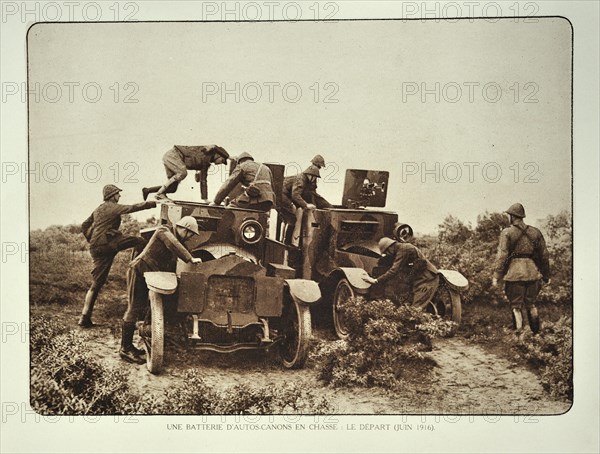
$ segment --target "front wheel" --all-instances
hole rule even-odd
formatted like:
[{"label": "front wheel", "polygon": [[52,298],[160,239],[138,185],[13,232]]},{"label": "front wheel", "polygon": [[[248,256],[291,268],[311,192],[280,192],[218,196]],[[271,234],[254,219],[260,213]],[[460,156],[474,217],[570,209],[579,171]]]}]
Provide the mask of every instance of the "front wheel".
[{"label": "front wheel", "polygon": [[145,344],[147,352],[147,360],[146,365],[149,372],[153,374],[158,374],[162,368],[164,353],[164,310],[162,296],[154,291],[149,292],[151,316],[150,328],[151,334],[150,339],[145,339]]},{"label": "front wheel", "polygon": [[348,331],[345,318],[342,311],[341,306],[350,298],[355,297],[355,293],[347,278],[342,278],[337,283],[334,294],[332,304],[333,323],[336,335],[340,339],[347,339],[349,334]]},{"label": "front wheel", "polygon": [[280,353],[283,364],[286,368],[293,369],[302,368],[308,355],[309,345],[312,331],[310,311],[308,307],[300,304],[294,301],[288,301],[283,308],[282,321],[282,327],[283,339],[280,345]]}]

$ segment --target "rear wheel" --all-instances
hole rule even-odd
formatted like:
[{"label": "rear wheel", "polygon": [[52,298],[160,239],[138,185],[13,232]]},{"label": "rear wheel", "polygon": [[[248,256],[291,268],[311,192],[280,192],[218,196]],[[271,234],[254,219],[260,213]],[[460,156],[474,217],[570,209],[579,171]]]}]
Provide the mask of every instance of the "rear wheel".
[{"label": "rear wheel", "polygon": [[338,282],[335,289],[332,304],[333,325],[334,325],[335,332],[339,339],[346,339],[349,333],[346,324],[345,318],[341,309],[341,306],[350,298],[355,297],[355,293],[347,278],[341,278]]},{"label": "rear wheel", "polygon": [[149,372],[153,374],[158,374],[162,368],[164,353],[164,309],[162,295],[150,290],[149,294],[151,315],[150,327],[151,337],[145,339],[145,344],[147,352],[147,361],[146,365]]},{"label": "rear wheel", "polygon": [[462,305],[460,293],[442,284],[439,287],[430,304],[428,311],[441,316],[442,318],[453,321],[458,324],[460,324],[462,319]]},{"label": "rear wheel", "polygon": [[311,318],[309,308],[294,301],[288,301],[283,308],[282,321],[282,329],[283,339],[280,345],[280,353],[283,363],[286,368],[294,369],[303,367],[308,355],[309,345],[312,331],[311,326]]}]

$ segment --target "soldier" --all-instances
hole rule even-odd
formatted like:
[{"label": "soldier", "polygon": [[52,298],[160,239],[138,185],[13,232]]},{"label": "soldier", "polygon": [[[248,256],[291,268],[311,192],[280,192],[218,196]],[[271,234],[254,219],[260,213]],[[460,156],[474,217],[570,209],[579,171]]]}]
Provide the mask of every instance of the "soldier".
[{"label": "soldier", "polygon": [[495,273],[492,284],[495,288],[500,280],[504,279],[504,291],[511,305],[514,327],[517,333],[521,332],[523,325],[523,308],[526,311],[530,328],[534,334],[538,333],[540,328],[539,314],[535,305],[536,299],[541,287],[540,279],[547,283],[550,283],[550,270],[548,253],[543,235],[539,230],[524,223],[525,213],[524,207],[518,202],[509,207],[505,213],[509,215],[511,226],[501,232],[495,267]]},{"label": "soldier", "polygon": [[94,305],[100,291],[107,279],[115,256],[118,252],[134,247],[138,252],[147,244],[142,237],[124,235],[119,230],[121,222],[121,215],[156,207],[156,202],[145,202],[132,205],[122,205],[118,203],[120,196],[121,189],[110,184],[103,187],[103,203],[97,207],[94,211],[82,224],[82,232],[90,245],[90,253],[92,257],[94,266],[92,272],[93,282],[86,294],[81,316],[78,323],[80,327],[88,328],[94,326],[91,319]]},{"label": "soldier", "polygon": [[226,164],[230,156],[225,149],[216,145],[200,146],[181,146],[175,145],[172,149],[165,153],[163,157],[163,162],[168,180],[164,185],[145,188],[142,189],[144,201],[150,193],[156,192],[156,200],[162,200],[168,198],[166,194],[176,192],[179,184],[187,175],[187,170],[196,170],[195,180],[200,183],[201,198],[206,201],[208,197],[208,189],[207,182],[208,170],[212,162],[214,165]]},{"label": "soldier", "polygon": [[220,205],[239,182],[245,187],[244,192],[230,202],[230,206],[257,210],[267,212],[276,205],[276,199],[273,189],[273,180],[271,172],[268,166],[255,162],[253,157],[248,153],[243,152],[237,159],[237,165],[229,177],[223,184],[214,198],[213,205]]},{"label": "soldier", "polygon": [[369,276],[362,279],[370,283],[383,285],[383,295],[397,303],[410,304],[424,309],[430,301],[438,287],[439,283],[438,272],[434,265],[426,259],[417,247],[403,240],[399,242],[387,237],[382,237],[378,245],[383,258],[382,262],[387,264],[389,268],[385,273],[375,279]]},{"label": "soldier", "polygon": [[289,176],[284,178],[282,196],[279,206],[280,214],[286,224],[285,242],[289,245],[296,221],[298,208],[306,209],[325,208],[332,208],[331,204],[316,192],[317,186],[317,179],[320,178],[320,171],[316,166],[311,165],[300,175]]},{"label": "soldier", "polygon": [[152,271],[171,271],[174,267],[174,259],[179,258],[187,263],[199,263],[201,259],[193,257],[185,246],[185,242],[192,237],[199,234],[198,226],[196,220],[190,216],[184,216],[174,225],[172,230],[163,224],[156,230],[145,248],[130,264],[127,274],[128,292],[128,306],[123,318],[120,357],[128,362],[144,364],[144,351],[136,348],[133,344],[133,339],[136,321],[144,316],[148,300],[148,289],[145,282],[144,273]]},{"label": "soldier", "polygon": [[323,156],[322,156],[318,154],[314,156],[311,161],[311,164],[315,166],[319,169],[326,167],[326,165]]}]

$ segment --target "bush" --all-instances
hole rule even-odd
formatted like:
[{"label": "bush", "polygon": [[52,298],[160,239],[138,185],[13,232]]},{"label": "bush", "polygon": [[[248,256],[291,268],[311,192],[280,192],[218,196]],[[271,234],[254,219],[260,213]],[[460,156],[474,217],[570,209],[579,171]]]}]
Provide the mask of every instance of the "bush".
[{"label": "bush", "polygon": [[284,414],[288,413],[301,414],[323,414],[333,412],[330,404],[325,398],[317,399],[311,391],[301,389],[298,385],[291,383],[280,385],[271,384],[265,387],[258,388],[243,384],[230,387],[222,391],[217,391],[211,386],[207,385],[201,377],[203,371],[197,370],[190,370],[185,373],[183,383],[165,391],[165,406],[162,410],[166,413],[177,414],[201,414],[205,415],[220,414]]},{"label": "bush", "polygon": [[410,306],[397,307],[389,300],[366,301],[361,297],[348,299],[340,308],[345,318],[349,336],[348,340],[318,346],[313,357],[320,366],[320,378],[334,386],[342,386],[357,385],[367,387],[377,386],[392,390],[400,388],[404,380],[417,376],[422,380],[422,375],[430,371],[433,363],[424,353],[431,350],[431,338],[450,335],[455,328],[455,324]]},{"label": "bush", "polygon": [[[463,293],[463,301],[467,303],[479,301],[486,302],[499,302],[505,298],[501,287],[494,288],[490,285],[493,277],[494,267],[500,232],[509,225],[507,218],[499,213],[486,213],[478,216],[477,224],[474,228],[449,215],[440,226],[437,241],[427,238],[423,239],[420,244],[426,256],[440,269],[454,269],[462,273],[470,281],[469,289]],[[572,230],[570,214],[563,212],[556,215],[549,215],[538,224],[545,237],[550,257],[552,280],[551,285],[544,285],[539,298],[540,302],[563,304],[572,304]]]},{"label": "bush", "polygon": [[[32,343],[31,404],[38,412],[55,415],[64,414],[123,414],[126,407],[130,407],[137,397],[131,394],[128,389],[126,372],[118,369],[105,366],[90,351],[81,333],[73,331],[57,335],[43,343],[41,336],[55,329],[51,322],[43,322],[41,331],[34,328],[35,339]],[[32,349],[35,342],[36,349]]]},{"label": "bush", "polygon": [[545,389],[554,397],[573,399],[572,346],[572,319],[562,316],[557,322],[544,322],[539,335],[533,335],[529,330],[516,340],[515,347],[533,367],[541,371],[541,382]]},{"label": "bush", "polygon": [[86,344],[84,335],[78,331],[67,331],[66,327],[46,317],[36,317],[32,320],[31,339],[32,364],[31,373],[31,406],[39,413],[50,415],[160,414],[283,414],[287,413],[304,414],[321,414],[333,412],[330,403],[324,398],[319,399],[309,390],[305,390],[293,383],[256,388],[241,384],[219,391],[202,380],[202,371],[190,370],[185,373],[182,383],[167,389],[162,399],[150,394],[141,395],[129,389],[127,369],[108,367],[95,357]]}]

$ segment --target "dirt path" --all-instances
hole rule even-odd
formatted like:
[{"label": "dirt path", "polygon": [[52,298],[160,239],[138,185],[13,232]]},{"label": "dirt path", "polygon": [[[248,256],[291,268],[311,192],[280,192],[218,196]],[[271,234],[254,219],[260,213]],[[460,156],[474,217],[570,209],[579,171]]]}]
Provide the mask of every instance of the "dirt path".
[{"label": "dirt path", "polygon": [[551,400],[545,393],[537,377],[531,372],[460,338],[436,340],[431,356],[439,366],[434,369],[433,385],[401,394],[393,394],[377,389],[335,389],[325,385],[317,379],[317,372],[313,364],[308,364],[304,369],[291,371],[282,368],[275,352],[238,352],[227,355],[208,352],[187,351],[171,347],[167,348],[165,354],[165,369],[161,375],[155,376],[148,373],[145,367],[123,363],[118,356],[118,340],[110,328],[99,328],[84,332],[90,344],[106,364],[129,371],[131,386],[142,392],[154,395],[158,400],[162,399],[164,390],[181,381],[185,371],[192,368],[198,369],[207,383],[221,389],[243,383],[258,387],[286,383],[292,381],[301,386],[313,390],[318,397],[324,396],[332,403],[336,413],[341,414],[521,414],[559,414],[568,410],[570,403]]}]

